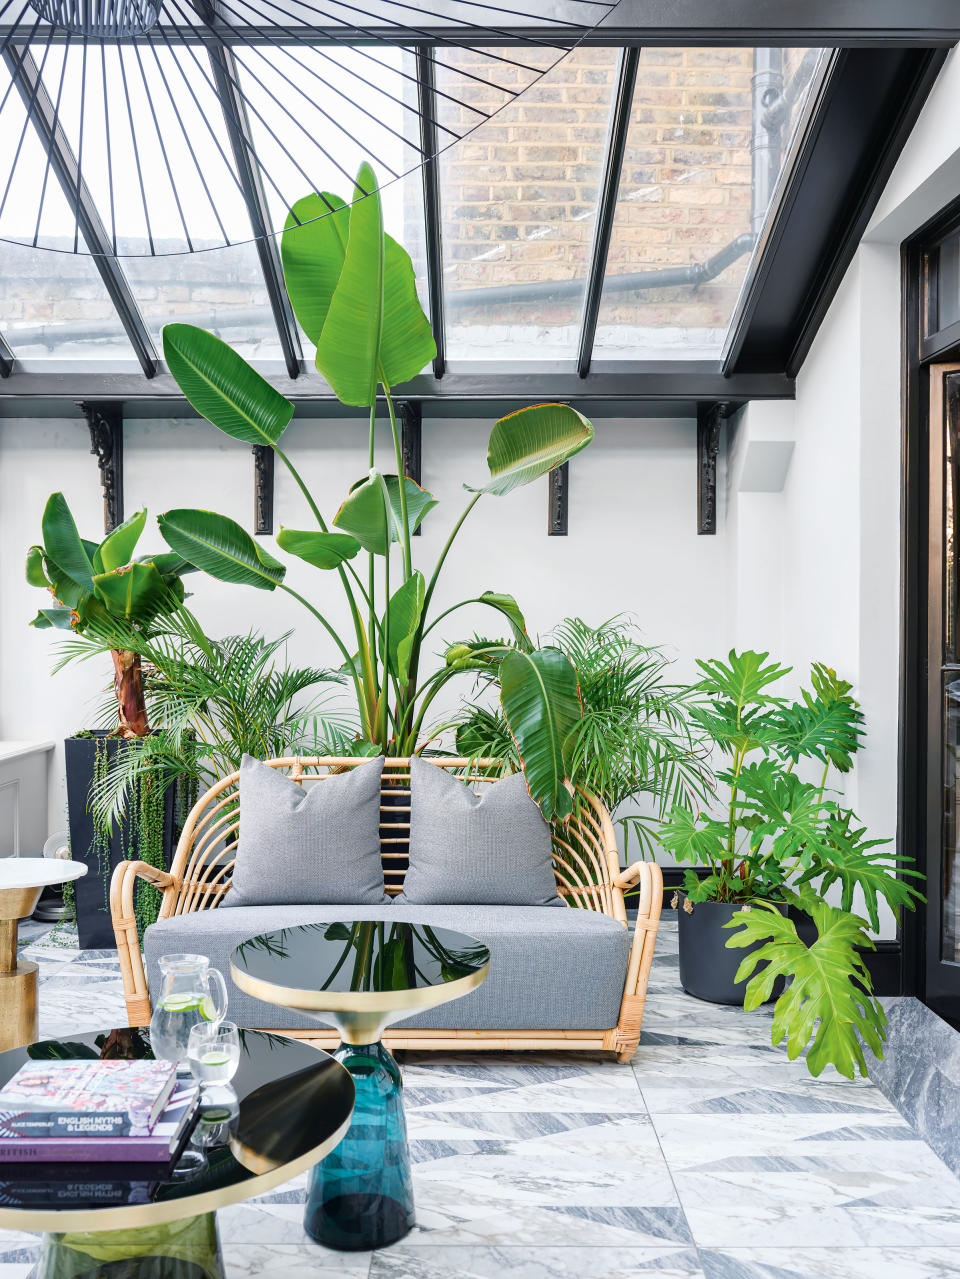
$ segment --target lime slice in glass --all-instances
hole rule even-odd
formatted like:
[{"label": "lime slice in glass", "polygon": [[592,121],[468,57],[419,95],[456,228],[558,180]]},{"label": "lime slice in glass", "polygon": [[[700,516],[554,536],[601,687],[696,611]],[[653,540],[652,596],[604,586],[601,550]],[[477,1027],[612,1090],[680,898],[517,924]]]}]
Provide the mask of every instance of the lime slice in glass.
[{"label": "lime slice in glass", "polygon": [[186,1012],[198,1008],[199,1002],[195,995],[187,993],[188,994],[176,994],[168,995],[162,1002],[161,1007],[167,1012]]}]

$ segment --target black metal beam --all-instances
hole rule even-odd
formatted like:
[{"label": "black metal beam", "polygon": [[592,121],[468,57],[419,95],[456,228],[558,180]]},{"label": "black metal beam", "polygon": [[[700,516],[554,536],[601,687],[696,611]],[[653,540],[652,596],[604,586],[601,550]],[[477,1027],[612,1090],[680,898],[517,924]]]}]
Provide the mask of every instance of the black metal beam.
[{"label": "black metal beam", "polygon": [[425,242],[430,318],[437,350],[433,363],[434,377],[442,378],[446,370],[445,341],[445,316],[442,257],[442,216],[439,180],[439,146],[435,115],[436,109],[434,61],[425,48],[419,46],[416,53],[418,88],[418,105],[420,113],[420,145],[425,159],[421,167],[424,212]]},{"label": "black metal beam", "polygon": [[36,62],[29,50],[6,48],[3,53],[3,59],[31,118],[69,207],[75,208],[78,223],[96,267],[146,377],[153,378],[159,367],[158,355],[148,328],[124,273],[113,251],[113,246],[88,187],[79,175],[77,161],[49,95],[41,80]]},{"label": "black metal beam", "polygon": [[946,55],[944,50],[922,49],[848,50],[836,52],[816,103],[811,105],[807,135],[775,196],[756,254],[756,268],[740,301],[729,334],[722,368],[728,375],[783,370],[792,378],[801,366]]},{"label": "black metal beam", "polygon": [[627,144],[639,56],[638,47],[621,51],[618,81],[612,113],[586,287],[581,322],[577,364],[579,377],[584,378],[589,373],[620,183],[624,156]]},{"label": "black metal beam", "polygon": [[9,377],[13,370],[15,356],[13,351],[1,333],[0,334],[0,378],[4,378]]},{"label": "black metal beam", "polygon": [[565,462],[548,473],[549,484],[548,495],[548,522],[547,531],[549,536],[567,536],[568,530],[569,466],[569,462]]},{"label": "black metal beam", "polygon": [[[558,45],[649,45],[821,47],[949,46],[960,40],[960,12],[954,0],[916,0],[908,7],[899,0],[738,0],[623,0],[605,15],[599,7],[590,15],[599,25],[588,31],[550,20],[559,16],[545,4],[542,17],[518,22],[516,9],[504,13],[511,21],[499,24],[497,30],[471,25],[466,6],[450,6],[451,20],[434,24],[425,14],[414,35],[400,24],[366,24],[361,28],[348,25],[305,23],[275,31],[270,25],[217,24],[217,37],[198,29],[189,34],[200,42],[222,37],[229,43],[293,43],[302,38],[325,46],[347,42],[365,45],[389,44],[411,46],[433,41],[465,43],[479,47],[500,47],[534,38]],[[176,40],[187,34],[185,27],[167,22],[157,26],[145,35],[125,38],[123,42],[162,40],[162,30]],[[15,32],[26,42],[32,23],[25,20]],[[0,39],[15,29],[0,25]],[[56,30],[54,40],[62,43],[66,33]],[[535,6],[526,0],[522,8],[532,14]]]},{"label": "black metal beam", "polygon": [[[396,397],[420,402],[426,415],[427,405],[448,406],[463,404],[520,406],[531,401],[551,400],[582,404],[614,403],[628,413],[632,406],[648,403],[681,405],[694,415],[696,403],[714,400],[741,403],[756,399],[793,399],[795,382],[779,373],[724,377],[715,362],[675,361],[625,363],[596,361],[587,379],[580,379],[569,362],[514,366],[491,372],[488,364],[453,364],[441,381],[425,373],[393,390]],[[33,400],[45,403],[83,399],[118,399],[172,406],[183,403],[183,394],[171,375],[163,370],[148,387],[136,373],[89,372],[89,365],[80,365],[75,371],[52,368],[41,376],[15,367],[10,377],[0,382],[0,406],[15,399],[21,405]],[[301,406],[316,405],[327,416],[346,418],[363,416],[367,411],[346,409],[313,374],[294,381],[283,376],[279,366],[260,365],[260,370],[280,392]]]},{"label": "black metal beam", "polygon": [[274,471],[275,457],[273,449],[266,445],[252,445],[252,451],[254,462],[254,534],[259,535],[271,535],[274,530]]},{"label": "black metal beam", "polygon": [[104,503],[104,533],[109,533],[124,521],[123,447],[123,404],[118,402],[79,402],[78,407],[86,419],[91,439],[91,453],[97,458]]},{"label": "black metal beam", "polygon": [[[239,89],[239,69],[233,52],[222,40],[207,44],[207,52],[215,88],[223,116],[237,173],[255,240],[256,249],[287,372],[292,380],[300,375],[302,354],[297,326],[285,287],[279,250],[272,232],[272,222],[245,101]],[[221,28],[224,24],[217,21],[215,0],[192,0],[204,21]]]},{"label": "black metal beam", "polygon": [[716,473],[722,423],[728,407],[720,403],[698,405],[697,416],[697,534],[702,535],[715,535],[717,530],[717,486]]}]

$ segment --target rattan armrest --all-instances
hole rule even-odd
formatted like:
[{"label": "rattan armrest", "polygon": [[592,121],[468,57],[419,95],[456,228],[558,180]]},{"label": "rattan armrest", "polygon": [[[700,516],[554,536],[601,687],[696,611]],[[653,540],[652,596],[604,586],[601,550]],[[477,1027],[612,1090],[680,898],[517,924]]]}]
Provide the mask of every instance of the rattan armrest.
[{"label": "rattan armrest", "polygon": [[622,889],[633,887],[641,878],[648,863],[641,861],[634,863],[619,874],[613,881],[613,886]]},{"label": "rattan armrest", "polygon": [[166,889],[178,882],[170,872],[153,866],[143,861],[138,860],[126,862],[126,875],[144,879],[161,889]]}]

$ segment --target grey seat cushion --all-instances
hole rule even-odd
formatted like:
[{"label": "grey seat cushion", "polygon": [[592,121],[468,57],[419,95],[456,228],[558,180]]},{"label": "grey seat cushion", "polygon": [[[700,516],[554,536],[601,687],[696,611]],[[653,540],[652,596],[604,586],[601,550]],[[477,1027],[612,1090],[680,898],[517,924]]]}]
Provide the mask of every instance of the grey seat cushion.
[{"label": "grey seat cushion", "polygon": [[288,906],[221,908],[164,919],[146,929],[144,945],[151,999],[155,1000],[159,989],[159,956],[172,952],[203,953],[225,976],[230,994],[228,1017],[251,1028],[308,1028],[317,1024],[301,1014],[260,1001],[238,990],[230,977],[229,958],[236,945],[254,935],[298,924],[342,920],[406,920],[461,931],[484,942],[491,951],[490,973],[483,985],[469,994],[397,1024],[430,1029],[609,1029],[617,1024],[626,973],[630,940],[627,928],[601,913],[573,908],[482,906],[407,906],[396,904],[360,907]]},{"label": "grey seat cushion", "polygon": [[239,778],[240,810],[239,840],[231,888],[223,902],[229,909],[271,904],[378,903],[385,899],[379,835],[381,777],[384,761],[382,756],[340,774],[302,786],[261,761],[244,754]]},{"label": "grey seat cushion", "polygon": [[476,904],[561,906],[552,864],[551,828],[530,796],[522,772],[481,786],[478,794],[459,778],[432,764],[416,758],[411,760],[411,808],[408,868],[400,901],[413,904]]}]

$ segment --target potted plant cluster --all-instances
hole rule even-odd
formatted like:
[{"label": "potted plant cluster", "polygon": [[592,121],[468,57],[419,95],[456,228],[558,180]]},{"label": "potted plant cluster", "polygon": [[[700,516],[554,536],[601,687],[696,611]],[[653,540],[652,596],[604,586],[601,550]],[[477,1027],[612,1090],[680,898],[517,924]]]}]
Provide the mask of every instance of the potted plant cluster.
[{"label": "potted plant cluster", "polygon": [[[310,527],[281,527],[276,540],[282,552],[306,562],[319,573],[321,597],[332,581],[343,592],[351,622],[342,635],[318,598],[308,599],[285,582],[287,566],[265,551],[237,522],[208,510],[176,509],[159,516],[160,531],[174,553],[214,578],[270,592],[281,589],[297,599],[331,640],[355,699],[358,727],[352,753],[410,755],[424,745],[427,716],[441,687],[457,672],[448,665],[426,673],[427,638],[443,617],[468,604],[485,605],[509,625],[515,644],[500,666],[501,701],[531,792],[547,819],[569,815],[573,804],[568,741],[581,716],[576,671],[558,647],[537,648],[529,638],[521,609],[511,596],[484,588],[442,612],[434,609],[435,590],[450,548],[478,501],[504,497],[553,469],[591,443],[594,428],[577,410],[562,404],[542,404],[520,410],[496,421],[489,438],[486,479],[470,487],[464,509],[456,514],[437,562],[425,572],[414,565],[412,533],[438,506],[432,495],[403,474],[401,446],[392,388],[420,373],[436,352],[433,335],[419,302],[410,255],[384,231],[380,199],[372,169],[363,164],[349,205],[333,193],[312,194],[297,203],[288,217],[281,246],[287,292],[303,331],[316,347],[316,366],[342,403],[368,410],[367,465],[332,516],[325,516],[280,442],[295,407],[229,347],[207,331],[183,323],[164,327],[164,358],[185,396],[203,417],[235,440],[270,447],[295,480],[310,518]],[[397,471],[385,475],[373,465],[378,397],[383,396]]]},{"label": "potted plant cluster", "polygon": [[98,650],[110,652],[114,671],[113,724],[108,728],[84,730],[65,740],[65,755],[70,841],[73,856],[88,863],[88,874],[73,885],[80,945],[85,948],[113,947],[114,941],[108,906],[109,882],[113,867],[135,847],[137,857],[159,867],[168,864],[175,838],[175,796],[173,787],[158,784],[150,774],[142,776],[122,821],[112,825],[95,819],[89,796],[127,743],[147,738],[151,731],[146,707],[140,645],[174,615],[198,635],[200,630],[184,608],[183,574],[193,569],[180,555],[170,552],[134,557],[148,514],[141,509],[99,542],[82,539],[63,493],[54,493],[46,503],[41,526],[41,542],[29,549],[26,567],[27,582],[46,591],[52,601],[40,609],[31,624],[39,629],[58,628],[80,638],[66,659]]},{"label": "potted plant cluster", "polygon": [[[626,616],[615,616],[594,627],[579,617],[565,618],[546,638],[567,657],[575,669],[583,711],[565,743],[571,778],[600,799],[620,828],[619,848],[629,862],[631,841],[637,844],[641,855],[654,856],[659,825],[674,804],[686,809],[705,803],[712,792],[712,779],[700,730],[687,712],[700,696],[695,689],[668,682],[669,661],[661,650],[642,641],[638,625]],[[474,671],[477,693],[494,692],[498,701],[490,706],[474,696],[450,721],[459,754],[496,759],[504,769],[521,766],[513,736],[499,703],[501,661],[518,647],[513,639],[491,640],[476,638],[448,646],[445,662],[454,672]]]},{"label": "potted plant cluster", "polygon": [[844,1075],[865,1074],[864,1044],[881,1057],[886,1020],[861,952],[875,949],[867,928],[878,929],[880,898],[894,911],[913,908],[921,894],[907,881],[918,873],[903,867],[886,840],[872,839],[854,813],[828,785],[832,774],[849,773],[863,737],[863,717],[847,683],[826,666],[815,663],[798,702],[775,695],[774,688],[791,670],[767,659],[768,653],[731,651],[727,660],[698,661],[704,679],[695,687],[702,701],[688,711],[728,761],[716,774],[727,795],[723,813],[697,813],[676,805],[660,832],[661,844],[679,859],[709,868],[705,876],[686,870],[680,914],[680,981],[690,994],[719,1003],[743,1003],[748,1011],[776,997],[772,1033],[774,1045],[785,1041],[791,1060],[806,1050],[807,1068],[817,1076],[829,1062]]}]

